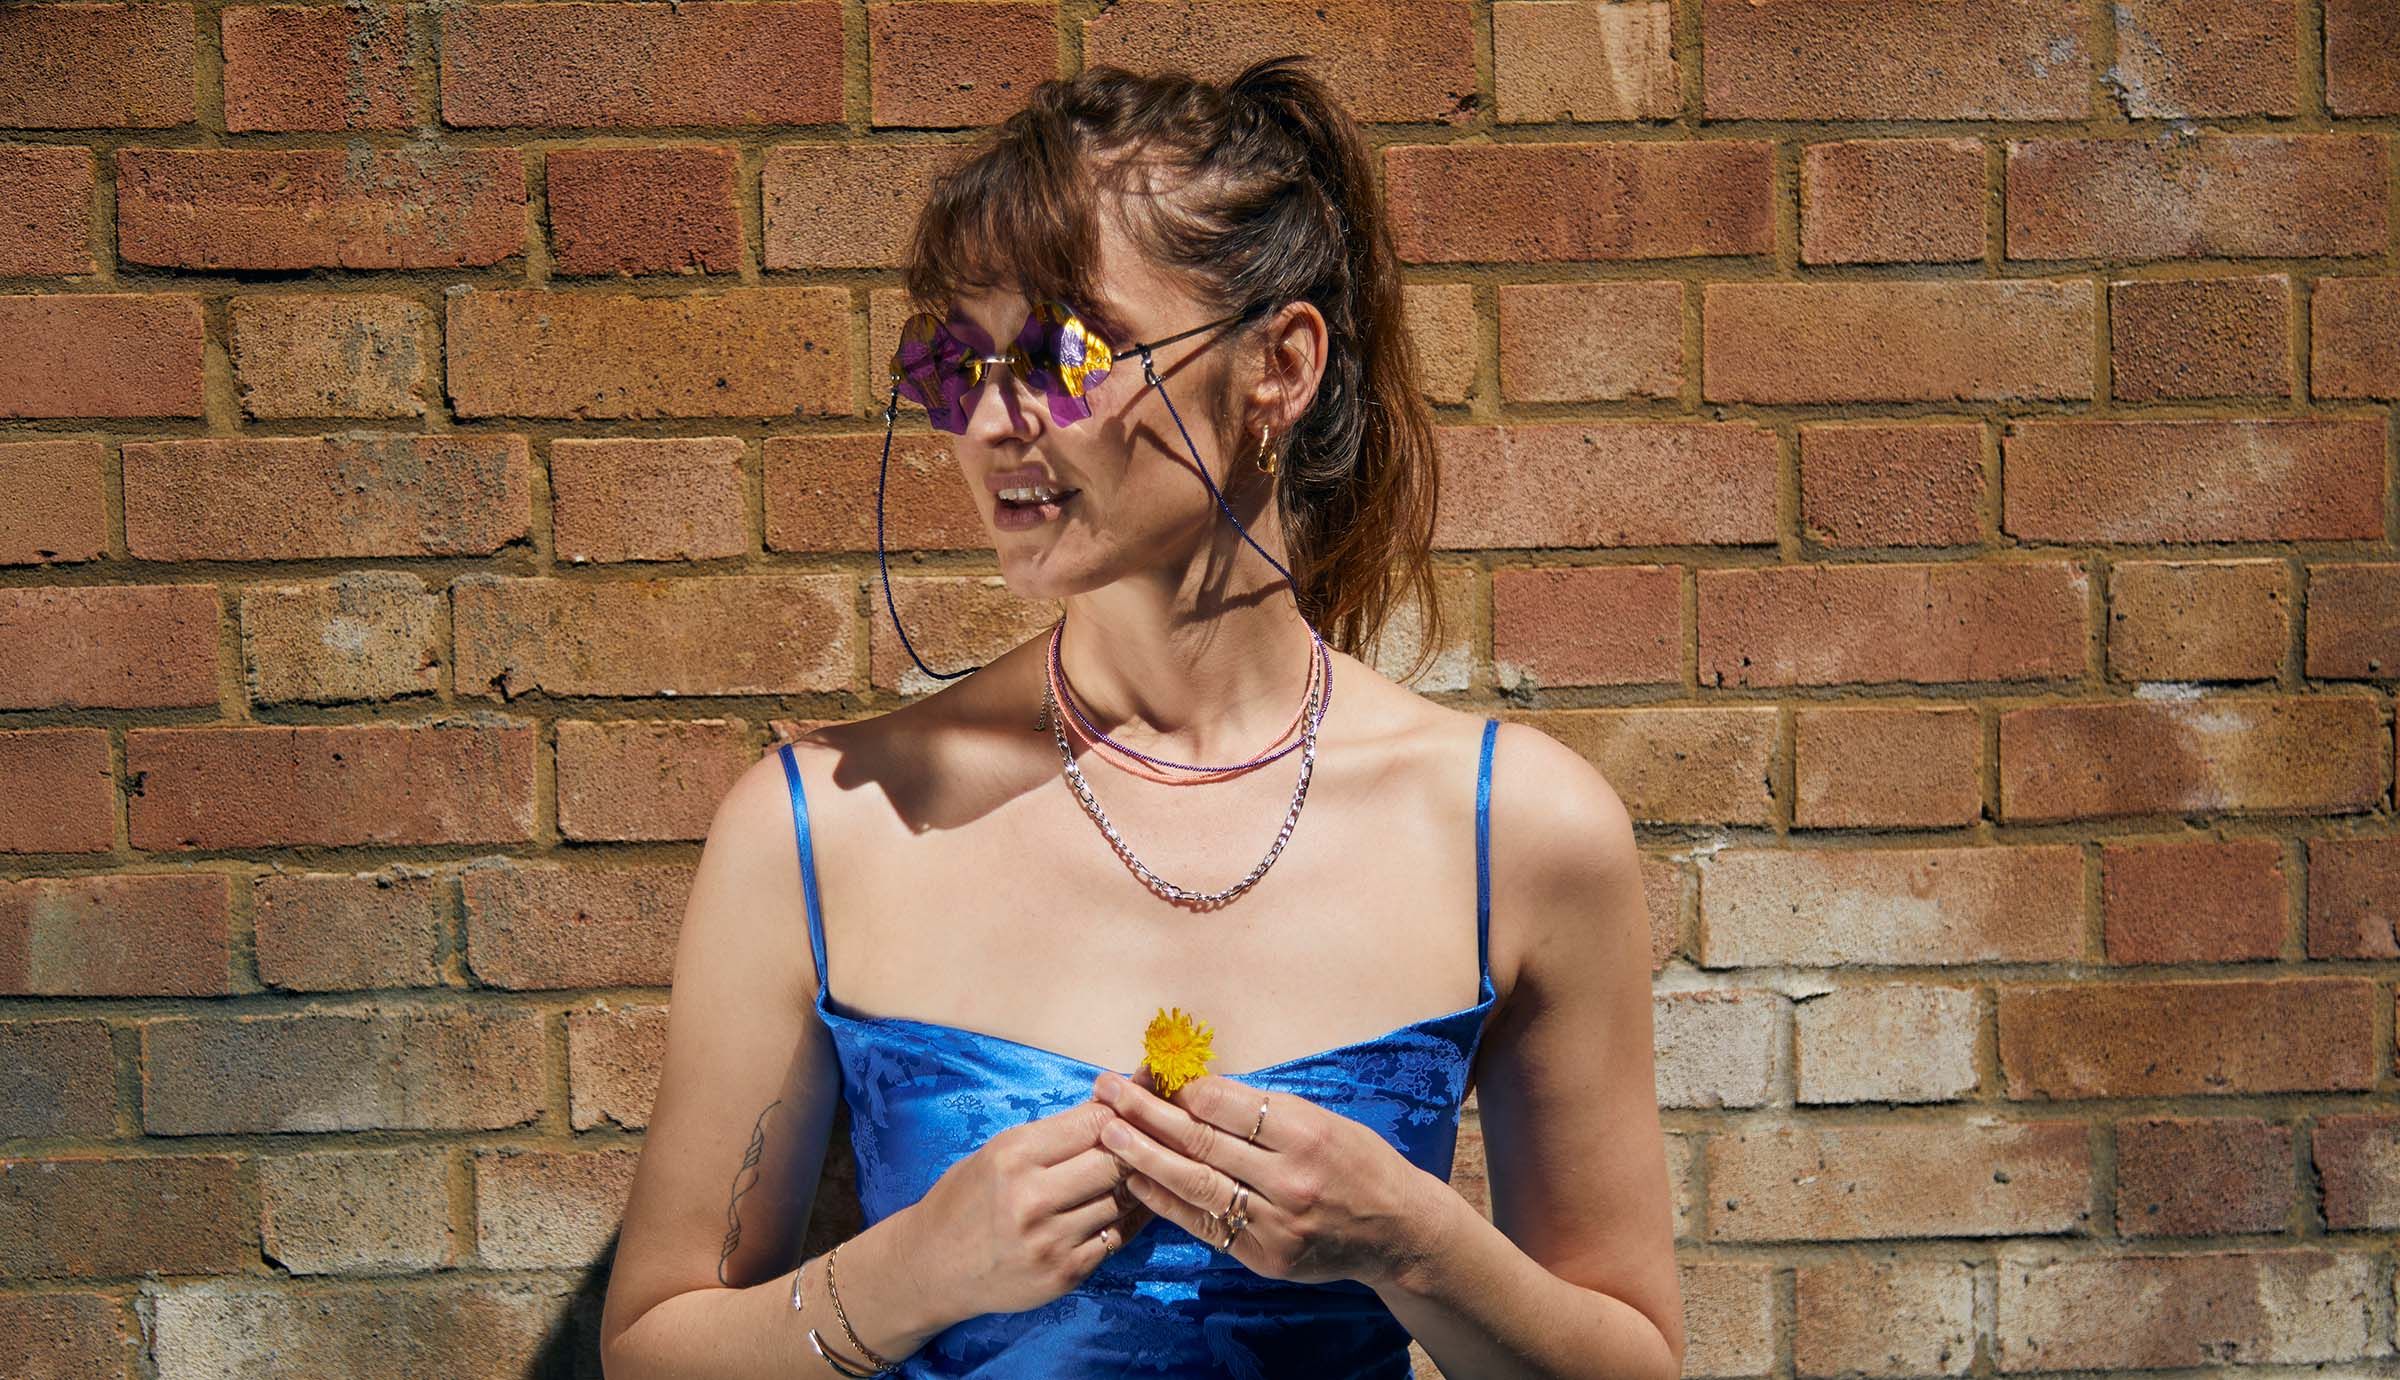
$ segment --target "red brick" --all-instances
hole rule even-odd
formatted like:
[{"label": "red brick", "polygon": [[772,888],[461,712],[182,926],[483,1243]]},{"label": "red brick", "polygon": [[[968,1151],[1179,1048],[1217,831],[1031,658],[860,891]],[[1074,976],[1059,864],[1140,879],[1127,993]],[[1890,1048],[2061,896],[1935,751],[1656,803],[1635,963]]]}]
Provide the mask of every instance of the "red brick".
[{"label": "red brick", "polygon": [[1836,282],[1714,282],[1703,285],[1703,395],[1711,401],[1776,403],[2080,399],[2092,396],[2092,338],[2096,295],[2088,281],[1878,279]]},{"label": "red brick", "polygon": [[457,685],[462,692],[514,697],[537,690],[553,696],[772,695],[848,688],[853,683],[856,630],[853,577],[846,575],[731,575],[712,578],[590,581],[469,575],[452,584]]},{"label": "red brick", "polygon": [[692,866],[680,863],[622,867],[573,867],[492,860],[474,863],[461,874],[469,964],[481,984],[509,990],[668,985],[676,941],[691,885]]},{"label": "red brick", "polygon": [[399,130],[412,126],[419,64],[410,41],[408,5],[362,0],[337,6],[234,5],[221,11],[225,127],[230,131],[302,131]]},{"label": "red brick", "polygon": [[2391,959],[2400,956],[2400,836],[2342,838],[2317,838],[2308,840],[2308,957],[2315,958]]},{"label": "red brick", "polygon": [[447,291],[448,385],[460,417],[509,416],[597,419],[695,417],[790,417],[806,412],[842,414],[852,411],[847,288],[751,287],[656,296],[626,292],[475,289],[456,284]]},{"label": "red brick", "polygon": [[1598,765],[1639,821],[1705,823],[1715,826],[1771,823],[1773,809],[1766,778],[1777,732],[1773,708],[1761,707],[1685,707],[1512,711],[1501,717],[1531,724]]},{"label": "red brick", "polygon": [[401,865],[375,873],[285,873],[255,877],[253,889],[255,952],[260,980],[271,988],[299,991],[347,991],[444,985],[444,955],[450,923],[450,881],[420,868]]},{"label": "red brick", "polygon": [[624,438],[557,439],[551,446],[552,525],[556,557],[564,562],[688,561],[738,557],[749,553],[747,486],[743,471],[744,443],[736,437]]},{"label": "red brick", "polygon": [[2245,541],[2382,540],[2385,421],[2382,417],[2132,420],[2015,420],[2003,425],[2004,531],[2031,541],[2173,543]]},{"label": "red brick", "polygon": [[219,595],[214,584],[155,584],[0,588],[0,709],[156,708],[217,705],[221,696],[218,681]]},{"label": "red brick", "polygon": [[525,175],[519,151],[503,148],[349,150],[329,148],[239,149],[134,148],[117,151],[118,251],[124,262],[192,269],[401,269],[491,266],[523,253],[525,238]]},{"label": "red brick", "polygon": [[645,1129],[656,1097],[660,1071],[663,1066],[668,1009],[665,1005],[612,1006],[602,1001],[588,1009],[568,1011],[567,1020],[571,1122],[578,1132],[610,1124],[629,1130]]},{"label": "red brick", "polygon": [[10,208],[0,220],[0,278],[90,274],[97,269],[90,246],[95,181],[91,153],[82,147],[0,146],[0,204]]},{"label": "red brick", "polygon": [[57,1019],[0,1021],[0,1084],[0,1139],[70,1137],[106,1139],[116,1135],[116,1071],[109,1026],[100,1020]]},{"label": "red brick", "polygon": [[492,1007],[476,1010],[455,1007],[265,1015],[249,1017],[159,1018],[142,1026],[144,1128],[150,1136],[387,1130],[493,1130],[525,1125],[544,1111],[546,1015],[530,1007]]},{"label": "red brick", "polygon": [[1806,144],[1802,150],[1800,168],[1801,226],[1800,255],[1806,263],[1956,262],[1978,260],[1984,253],[1986,186],[1984,145],[1975,139],[1837,139]]},{"label": "red brick", "polygon": [[1794,825],[1803,828],[1939,828],[1974,824],[1981,816],[1983,799],[1981,768],[1983,732],[1979,713],[1968,705],[1910,705],[1804,706],[1796,709]]},{"label": "red brick", "polygon": [[1463,405],[1477,389],[1481,355],[1481,313],[1475,302],[1475,288],[1463,283],[1403,284],[1403,310],[1418,358],[1420,386],[1429,401],[1438,405]]},{"label": "red brick", "polygon": [[1747,422],[1615,421],[1597,424],[1456,425],[1438,428],[1444,487],[1433,543],[1439,549],[1765,544],[1776,540],[1780,461],[1773,432]]},{"label": "red brick", "polygon": [[2367,1091],[2376,1073],[2375,1007],[2388,997],[2373,979],[2323,977],[2224,981],[2165,981],[2137,983],[2003,983],[1998,990],[1998,1052],[2010,1100],[2235,1095],[2304,1091]]},{"label": "red brick", "polygon": [[420,1374],[531,1374],[549,1366],[572,1365],[599,1372],[588,1299],[579,1303],[574,1282],[560,1275],[469,1279],[437,1274],[434,1278],[333,1284],[301,1291],[287,1281],[155,1285],[149,1292],[152,1339],[148,1352],[165,1374],[235,1374],[262,1357],[306,1356],[312,1366],[358,1380],[398,1380]]},{"label": "red brick", "polygon": [[441,688],[443,600],[414,573],[363,569],[309,585],[246,585],[240,591],[241,651],[249,697],[254,704],[319,703],[386,699],[433,692]]},{"label": "red brick", "polygon": [[592,1265],[607,1255],[621,1221],[640,1154],[639,1147],[565,1151],[506,1146],[478,1150],[474,1156],[478,1263],[491,1269],[533,1269]]},{"label": "red brick", "polygon": [[125,444],[122,449],[128,549],[136,559],[160,561],[463,556],[489,555],[528,536],[531,523],[530,457],[525,437],[511,434],[412,435],[347,432],[319,437],[200,438]]},{"label": "red brick", "polygon": [[343,292],[245,295],[233,299],[231,349],[244,413],[262,419],[306,417],[419,417],[427,412],[428,365],[434,357],[432,313],[418,302],[398,295]]},{"label": "red brick", "polygon": [[891,627],[891,609],[895,607],[918,657],[935,669],[955,674],[967,666],[986,664],[1009,648],[1048,631],[1062,611],[1055,600],[1029,600],[1016,596],[1001,576],[920,576],[892,580],[890,606],[884,604],[880,579],[871,588],[872,612],[869,625],[870,684],[903,695],[915,695],[940,686],[920,670]]},{"label": "red brick", "polygon": [[1798,428],[1803,533],[1808,540],[1838,548],[1969,545],[1980,543],[1986,483],[1981,426],[1968,423],[1828,422]]},{"label": "red brick", "polygon": [[565,274],[613,274],[734,272],[742,266],[743,236],[735,205],[736,151],[730,144],[633,148],[557,149],[546,156],[546,196],[558,272]]},{"label": "red brick", "polygon": [[126,1276],[233,1274],[257,1268],[259,1247],[254,1188],[243,1160],[233,1155],[149,1156],[0,1159],[0,1273],[14,1279],[99,1279]]},{"label": "red brick", "polygon": [[946,141],[875,145],[831,143],[780,144],[766,150],[760,173],[763,225],[763,266],[768,269],[897,268],[902,264],[913,228],[937,176],[962,156],[960,146]]},{"label": "red brick", "polygon": [[2109,575],[2109,674],[2123,681],[2191,681],[2268,679],[2279,675],[2290,640],[2292,612],[2288,566],[2279,558],[2213,561],[2127,561],[2116,564]]},{"label": "red brick", "polygon": [[1977,1348],[1976,1270],[1964,1260],[1873,1260],[1838,1258],[1799,1264],[1794,1271],[1793,1369],[1799,1375],[1878,1374],[1956,1375],[1966,1373]]},{"label": "red brick", "polygon": [[1701,570],[1698,575],[1699,678],[1704,686],[1767,686],[1897,682],[1929,683],[2078,677],[2084,670],[2088,576],[2081,562],[2014,561],[2005,563],[1800,565]]},{"label": "red brick", "polygon": [[127,1303],[115,1296],[94,1292],[47,1291],[0,1296],[0,1335],[13,1336],[25,1380],[120,1380],[132,1370],[144,1339]]},{"label": "red brick", "polygon": [[1702,0],[1704,110],[1706,119],[1877,120],[1919,119],[2060,120],[2091,116],[2091,55],[2086,45],[2089,18],[2077,0],[2029,0],[2020,4],[1981,6],[1802,3],[1759,4],[1751,0]]},{"label": "red brick", "polygon": [[934,550],[988,550],[994,545],[977,503],[969,491],[950,436],[921,428],[895,433],[885,471],[882,433],[774,435],[763,442],[765,542],[768,551],[833,553],[875,550],[878,479],[883,487],[883,541],[887,551]]},{"label": "red brick", "polygon": [[2368,1355],[2381,1347],[2372,1333],[2375,1295],[2387,1294],[2378,1260],[2364,1253],[2334,1254],[2317,1248],[2136,1256],[2078,1251],[2074,1258],[2026,1252],[2005,1255],[1998,1272],[1996,1358],[2001,1373],[2067,1370],[2126,1371],[2168,1367],[2223,1370],[2237,1364],[2330,1361]]},{"label": "red brick", "polygon": [[2072,962],[2083,954],[2083,865],[2078,849],[2060,844],[1995,847],[1819,849],[1729,848],[1704,861],[1701,868],[1702,950],[1697,959],[1703,967],[1801,966]]},{"label": "red brick", "polygon": [[1500,124],[1588,121],[1670,120],[1682,110],[1681,79],[1675,60],[1673,7],[1662,0],[1602,5],[1561,5],[1501,0],[1492,7],[1495,111]]},{"label": "red brick", "polygon": [[2394,743],[2373,699],[2357,696],[2211,695],[2199,698],[2043,705],[2006,711],[2000,715],[2000,775],[2003,820],[2012,823],[2149,814],[2338,813],[2372,808],[2388,795]]},{"label": "red brick", "polygon": [[35,878],[0,884],[0,991],[22,996],[217,996],[231,993],[230,877],[216,871]]},{"label": "red brick", "polygon": [[2327,108],[2337,116],[2400,115],[2400,14],[2385,0],[2325,0],[2323,11]]},{"label": "red brick", "polygon": [[1674,565],[1503,568],[1492,571],[1491,630],[1495,676],[1502,689],[1527,689],[1544,685],[1682,684],[1683,676],[1682,570]]},{"label": "red brick", "polygon": [[2296,81],[2298,56],[2297,7],[2293,0],[2123,0],[2113,6],[2117,60],[2106,76],[2126,117],[2135,120],[2201,116],[2292,115],[2300,113]]},{"label": "red brick", "polygon": [[0,853],[102,853],[113,848],[116,795],[109,729],[67,727],[51,729],[0,730]]},{"label": "red brick", "polygon": [[1726,1242],[1806,1241],[2009,1236],[2078,1232],[2088,1218],[2093,1169],[2086,1127],[2080,1121],[2008,1122],[1986,1119],[1967,1124],[1736,1127],[1711,1137],[1705,1149],[1710,1197],[1709,1240]]},{"label": "red brick", "polygon": [[844,114],[842,5],[834,3],[699,3],[666,6],[639,3],[485,4],[440,10],[441,119],[452,127],[524,126],[547,128],[822,125],[839,122]]},{"label": "red brick", "polygon": [[2388,156],[2381,137],[2367,133],[2239,134],[2202,130],[2190,137],[2010,140],[2006,152],[2006,255],[2012,259],[2303,257],[2385,253]]},{"label": "red brick", "polygon": [[437,720],[331,725],[226,725],[126,730],[130,836],[136,848],[155,851],[320,845],[400,845],[519,842],[534,838],[534,727],[527,721],[470,713]]},{"label": "red brick", "polygon": [[0,492],[11,494],[11,502],[0,506],[0,566],[83,562],[108,555],[111,523],[107,511],[106,450],[97,440],[60,439],[0,443]]},{"label": "red brick", "polygon": [[2392,1167],[2400,1162],[2400,1116],[2385,1114],[2332,1114],[2316,1119],[2311,1136],[2312,1157],[2319,1177],[2323,1217],[2327,1229],[2336,1231],[2400,1229],[2400,1193]]},{"label": "red brick", "polygon": [[1238,0],[1180,0],[1173,4],[1116,4],[1083,21],[1083,66],[1118,65],[1135,71],[1186,70],[1204,79],[1227,81],[1248,62],[1277,52],[1298,51],[1311,54],[1310,68],[1325,80],[1342,106],[1358,121],[1466,124],[1480,113],[1476,6],[1468,0],[1329,0],[1309,6],[1259,5]]},{"label": "red brick", "polygon": [[867,8],[871,122],[878,127],[953,128],[997,123],[1024,105],[1035,85],[1059,75],[1059,14],[1052,5],[1025,3],[963,4],[906,0]]},{"label": "red brick", "polygon": [[2216,963],[2272,960],[2280,954],[2291,923],[2289,888],[2282,866],[2283,846],[2275,839],[2252,838],[2223,841],[2109,844],[2102,848],[2102,899],[2108,959],[2119,964]]},{"label": "red brick", "polygon": [[1504,398],[1513,402],[1571,402],[1678,397],[1687,370],[1683,345],[1683,284],[1674,281],[1610,282],[1556,284],[1504,284],[1497,289],[1501,386]]},{"label": "red brick", "polygon": [[2152,401],[2224,397],[2290,398],[2293,394],[2291,289],[2289,275],[2273,274],[2245,277],[2112,281],[2109,286],[2112,346],[2112,394],[2121,400]]},{"label": "red brick", "polygon": [[2316,280],[2311,292],[2312,335],[2311,394],[2317,398],[2400,398],[2400,276],[2388,277],[2327,277]]},{"label": "red brick", "polygon": [[77,4],[21,3],[0,7],[0,129],[161,128],[190,124],[195,117],[196,26],[192,6],[178,3]]},{"label": "red brick", "polygon": [[1763,140],[1715,139],[1604,142],[1404,145],[1383,147],[1385,195],[1400,259],[1412,263],[1500,262],[1509,264],[1767,254],[1774,242],[1772,145]]},{"label": "red brick", "polygon": [[199,297],[180,294],[106,293],[51,293],[0,297],[0,339],[10,340],[13,349],[0,355],[0,418],[203,416],[203,315]]},{"label": "red brick", "polygon": [[559,828],[562,838],[608,842],[704,839],[723,799],[741,773],[758,759],[748,724],[738,719],[677,720],[559,720],[556,725],[556,782]]},{"label": "red brick", "polygon": [[2252,1117],[2163,1118],[2121,1120],[2117,1125],[2117,1184],[2116,1229],[2121,1236],[2198,1236],[2243,1233],[2280,1233],[2286,1228],[2295,1192],[2292,1128]]}]

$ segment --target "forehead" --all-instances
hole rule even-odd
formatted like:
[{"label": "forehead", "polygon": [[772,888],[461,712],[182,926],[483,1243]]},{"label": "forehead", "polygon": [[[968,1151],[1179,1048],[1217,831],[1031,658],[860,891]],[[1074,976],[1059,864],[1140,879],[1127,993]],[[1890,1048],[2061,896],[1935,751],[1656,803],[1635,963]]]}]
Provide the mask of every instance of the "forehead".
[{"label": "forehead", "polygon": [[[1089,276],[1097,291],[1092,300],[1067,302],[1096,327],[1113,328],[1122,344],[1179,329],[1196,307],[1186,289],[1145,255],[1119,215],[1104,211],[1095,218],[1095,255]],[[1032,301],[1022,288],[982,284],[962,288],[953,301],[952,318],[982,330],[994,339],[1010,339],[1023,324]]]}]

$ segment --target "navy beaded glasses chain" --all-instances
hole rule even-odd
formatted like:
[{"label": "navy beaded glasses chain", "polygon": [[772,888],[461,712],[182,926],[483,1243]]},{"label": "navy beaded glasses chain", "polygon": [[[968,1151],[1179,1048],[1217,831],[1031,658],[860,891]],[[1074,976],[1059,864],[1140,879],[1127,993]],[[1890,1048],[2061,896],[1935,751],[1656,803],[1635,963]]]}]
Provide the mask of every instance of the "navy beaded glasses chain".
[{"label": "navy beaded glasses chain", "polygon": [[884,514],[890,451],[898,399],[904,395],[926,408],[931,427],[952,434],[965,433],[974,391],[989,378],[1016,375],[1046,399],[1052,423],[1065,427],[1092,415],[1087,396],[1125,354],[1139,354],[1147,383],[1158,388],[1212,496],[1243,537],[1289,581],[1292,572],[1253,540],[1217,490],[1156,370],[1152,353],[1159,347],[1258,313],[1254,307],[1154,340],[1114,347],[1090,328],[1076,310],[1053,298],[1034,302],[1016,336],[1000,354],[986,355],[970,346],[956,326],[969,325],[954,306],[948,322],[930,312],[917,311],[904,322],[890,365],[892,391],[882,412],[887,425],[879,476],[877,523],[878,557],[887,609],[905,648],[921,671],[938,680],[955,679],[981,669],[980,665],[946,673],[935,671],[920,659],[901,624],[889,583]]}]

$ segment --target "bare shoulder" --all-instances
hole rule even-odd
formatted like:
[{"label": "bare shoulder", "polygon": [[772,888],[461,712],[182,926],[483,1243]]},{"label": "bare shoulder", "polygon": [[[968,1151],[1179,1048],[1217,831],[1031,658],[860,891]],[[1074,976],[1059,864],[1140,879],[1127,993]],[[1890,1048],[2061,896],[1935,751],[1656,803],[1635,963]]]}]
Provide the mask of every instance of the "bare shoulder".
[{"label": "bare shoulder", "polygon": [[1595,915],[1595,899],[1639,893],[1640,857],[1630,810],[1600,769],[1578,752],[1532,724],[1503,718],[1495,739],[1490,806],[1495,922],[1505,912],[1515,933],[1511,950],[1522,961],[1514,968],[1538,979],[1544,954],[1555,954],[1560,943],[1584,949],[1594,941],[1593,922],[1640,927],[1647,947],[1647,912]]}]

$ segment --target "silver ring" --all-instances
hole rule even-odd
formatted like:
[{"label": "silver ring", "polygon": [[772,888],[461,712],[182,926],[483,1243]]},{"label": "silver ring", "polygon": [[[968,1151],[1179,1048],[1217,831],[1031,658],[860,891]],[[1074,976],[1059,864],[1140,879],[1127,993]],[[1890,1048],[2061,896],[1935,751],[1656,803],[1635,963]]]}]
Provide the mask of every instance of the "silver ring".
[{"label": "silver ring", "polygon": [[1257,1117],[1257,1121],[1252,1130],[1246,1138],[1246,1142],[1254,1144],[1261,1129],[1268,1110],[1268,1099],[1262,1095]]}]

